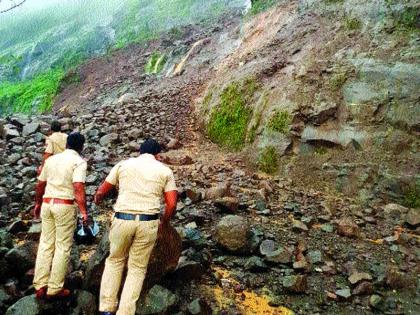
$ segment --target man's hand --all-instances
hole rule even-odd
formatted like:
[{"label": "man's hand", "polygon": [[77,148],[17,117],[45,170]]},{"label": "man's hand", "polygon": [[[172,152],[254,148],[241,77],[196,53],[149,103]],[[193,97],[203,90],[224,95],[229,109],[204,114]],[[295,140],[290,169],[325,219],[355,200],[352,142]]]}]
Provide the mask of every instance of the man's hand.
[{"label": "man's hand", "polygon": [[94,203],[97,205],[99,205],[110,191],[116,187],[105,180],[98,189],[94,197]]},{"label": "man's hand", "polygon": [[85,184],[81,182],[76,182],[74,183],[73,184],[75,201],[79,208],[80,212],[82,216],[83,224],[87,223],[88,217],[88,215],[86,203]]},{"label": "man's hand", "polygon": [[89,221],[88,214],[86,213],[82,213],[82,222],[83,226],[87,226],[88,224],[88,219]]}]

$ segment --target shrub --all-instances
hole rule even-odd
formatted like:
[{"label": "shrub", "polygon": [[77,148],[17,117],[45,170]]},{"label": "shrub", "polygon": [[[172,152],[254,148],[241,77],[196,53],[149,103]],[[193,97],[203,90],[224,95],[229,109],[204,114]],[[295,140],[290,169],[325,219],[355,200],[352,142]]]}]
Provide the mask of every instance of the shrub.
[{"label": "shrub", "polygon": [[271,117],[266,127],[270,130],[280,132],[284,134],[287,134],[289,130],[291,122],[291,118],[290,114],[286,111],[276,111]]},{"label": "shrub", "polygon": [[258,169],[266,173],[271,174],[275,173],[278,169],[278,163],[279,161],[278,154],[275,147],[271,146],[266,147],[261,150],[258,161]]},{"label": "shrub", "polygon": [[249,104],[256,89],[256,82],[252,79],[247,79],[241,84],[237,82],[234,82],[228,85],[222,92],[220,96],[220,102],[216,108],[212,111],[207,129],[207,132],[211,140],[223,146],[236,150],[241,149],[246,142],[247,128],[253,112]]}]

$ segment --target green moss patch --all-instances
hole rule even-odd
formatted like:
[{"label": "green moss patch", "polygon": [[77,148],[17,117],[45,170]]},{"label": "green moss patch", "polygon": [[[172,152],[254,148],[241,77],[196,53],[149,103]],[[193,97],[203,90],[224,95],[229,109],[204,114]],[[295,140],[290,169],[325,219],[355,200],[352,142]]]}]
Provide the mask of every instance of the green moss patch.
[{"label": "green moss patch", "polygon": [[270,130],[283,133],[283,134],[287,134],[290,128],[291,120],[291,115],[286,111],[276,111],[271,117],[269,121],[268,120],[267,128]]},{"label": "green moss patch", "polygon": [[351,31],[358,30],[361,28],[361,21],[356,18],[346,17],[344,20],[344,26],[347,30]]},{"label": "green moss patch", "polygon": [[407,190],[405,194],[403,202],[405,206],[412,208],[420,208],[420,180],[418,180],[415,185],[414,185]]},{"label": "green moss patch", "polygon": [[211,113],[209,122],[207,128],[207,133],[211,140],[230,149],[239,150],[243,147],[246,141],[248,125],[252,116],[253,111],[250,105],[254,93],[257,87],[255,80],[249,79],[241,83],[235,82],[232,83],[223,90],[220,96],[220,102]]},{"label": "green moss patch", "polygon": [[251,1],[252,5],[251,8],[249,12],[250,15],[255,15],[268,9],[274,5],[277,1],[275,0],[253,0]]},{"label": "green moss patch", "polygon": [[263,148],[259,155],[258,162],[257,162],[259,170],[260,170],[266,173],[271,174],[275,173],[278,169],[279,158],[278,155],[276,148],[272,146],[268,146],[264,148]]}]

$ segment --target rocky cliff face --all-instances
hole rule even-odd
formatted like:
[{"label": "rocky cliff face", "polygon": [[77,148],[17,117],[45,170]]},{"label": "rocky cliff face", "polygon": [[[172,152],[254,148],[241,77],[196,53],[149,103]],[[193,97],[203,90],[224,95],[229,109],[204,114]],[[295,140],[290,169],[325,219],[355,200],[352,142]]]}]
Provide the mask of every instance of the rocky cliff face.
[{"label": "rocky cliff face", "polygon": [[[248,152],[255,165],[267,169],[268,160],[281,161],[280,172],[298,181],[308,182],[304,177],[320,176],[328,181],[338,180],[332,186],[363,203],[373,200],[378,196],[400,201],[414,191],[418,194],[420,188],[418,173],[419,161],[417,153],[420,115],[419,94],[420,73],[419,58],[419,7],[414,1],[348,1],[284,1],[272,9],[246,22],[234,33],[225,33],[221,38],[229,51],[224,58],[215,64],[215,74],[197,108],[212,139],[221,144],[232,146],[231,133],[222,122],[214,131],[213,119],[225,119],[226,124],[237,124],[243,134],[241,148]],[[231,95],[232,88],[247,81],[253,81],[254,90],[238,113],[243,116],[245,123],[223,112],[223,102],[226,97],[240,101],[240,95]],[[251,89],[245,83],[244,90]],[[344,165],[340,161],[352,162]]]}]

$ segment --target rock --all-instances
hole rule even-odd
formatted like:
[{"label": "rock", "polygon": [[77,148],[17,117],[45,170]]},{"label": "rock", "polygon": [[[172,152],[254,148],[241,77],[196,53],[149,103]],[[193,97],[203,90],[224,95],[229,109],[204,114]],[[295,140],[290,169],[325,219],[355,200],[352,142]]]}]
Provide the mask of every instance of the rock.
[{"label": "rock", "polygon": [[251,234],[250,226],[245,218],[235,215],[227,215],[222,218],[219,222],[216,227],[214,236],[217,243],[223,248],[231,252],[236,253],[245,253],[249,252],[250,248],[250,244]]},{"label": "rock", "polygon": [[174,273],[174,277],[175,277],[180,281],[182,281],[187,282],[192,280],[199,279],[203,276],[205,272],[205,268],[199,263],[195,261],[188,261],[185,257],[181,257],[179,260],[178,265],[175,270]]},{"label": "rock", "polygon": [[377,295],[371,295],[369,299],[369,305],[373,308],[378,309],[382,309],[383,307],[383,298],[381,296]]},{"label": "rock", "polygon": [[42,229],[42,225],[41,222],[37,222],[36,224],[35,221],[29,229],[27,233],[28,234],[28,238],[32,240],[39,240]]},{"label": "rock", "polygon": [[167,146],[166,144],[167,149],[174,150],[180,148],[181,146],[180,142],[176,139],[172,138],[168,143]]},{"label": "rock", "polygon": [[290,276],[285,276],[283,279],[282,283],[284,288],[288,291],[294,293],[304,293],[307,289],[307,277],[304,275],[292,275]]},{"label": "rock", "polygon": [[6,311],[6,315],[35,315],[58,314],[63,314],[63,310],[66,310],[65,314],[72,315],[78,315],[82,314],[87,315],[97,315],[97,309],[95,295],[85,291],[75,291],[75,304],[72,299],[67,299],[46,303],[38,302],[34,295],[25,296],[19,300]]},{"label": "rock", "polygon": [[248,258],[244,265],[245,270],[248,270],[252,272],[259,272],[264,271],[268,269],[268,267],[261,258],[256,256],[251,256],[253,257]]},{"label": "rock", "polygon": [[22,132],[22,136],[26,137],[38,131],[40,126],[41,125],[37,122],[33,122],[33,123],[26,124],[23,128]]},{"label": "rock", "polygon": [[202,200],[202,196],[201,192],[198,192],[192,189],[186,189],[185,192],[186,197],[190,199],[192,203],[196,203]]},{"label": "rock", "polygon": [[358,237],[360,233],[359,228],[353,221],[352,219],[348,218],[342,218],[338,223],[338,234],[349,237]]},{"label": "rock", "polygon": [[293,263],[293,269],[300,270],[306,270],[310,267],[309,266],[306,260],[306,259],[302,259]]},{"label": "rock", "polygon": [[70,315],[81,315],[79,314],[88,315],[96,315],[97,313],[97,309],[96,298],[92,293],[85,291],[78,291],[77,294],[77,305],[70,313]]},{"label": "rock", "polygon": [[362,281],[353,289],[352,294],[355,295],[368,295],[373,293],[374,288],[372,282]]},{"label": "rock", "polygon": [[7,231],[12,234],[16,234],[20,232],[24,232],[27,231],[27,226],[25,222],[20,219],[17,219],[8,226]]},{"label": "rock", "polygon": [[224,197],[214,201],[215,206],[222,210],[224,212],[233,213],[237,212],[239,205],[239,201],[237,198],[233,197]]},{"label": "rock", "polygon": [[6,310],[6,307],[8,303],[9,303],[12,298],[4,289],[0,287],[0,311]]},{"label": "rock", "polygon": [[310,251],[307,253],[307,257],[310,263],[313,264],[321,263],[322,261],[322,255],[321,251],[317,250],[313,250],[315,251]]},{"label": "rock", "polygon": [[338,297],[346,300],[350,298],[351,296],[351,292],[349,288],[344,288],[346,289],[342,289],[335,291],[335,293]]},{"label": "rock", "polygon": [[351,274],[348,279],[350,283],[354,285],[363,280],[372,280],[372,276],[370,274],[362,272],[355,272]]},{"label": "rock", "polygon": [[229,195],[230,191],[230,185],[227,183],[223,183],[221,184],[220,184],[207,190],[205,194],[205,198],[208,200],[214,200]]},{"label": "rock", "polygon": [[152,315],[165,314],[169,313],[174,306],[178,303],[178,297],[170,291],[163,287],[158,285],[154,285],[147,293],[144,300],[140,300],[138,304],[137,303],[136,315]]},{"label": "rock", "polygon": [[307,142],[314,143],[318,142],[323,143],[329,143],[340,146],[345,147],[354,142],[359,144],[359,145],[365,141],[367,136],[363,131],[357,131],[354,127],[350,126],[338,126],[333,123],[331,124],[326,124],[318,127],[310,126],[306,126],[302,133],[301,138],[303,142]]},{"label": "rock", "polygon": [[11,236],[8,232],[4,230],[0,230],[0,247],[12,248],[13,246],[13,241]]},{"label": "rock", "polygon": [[419,226],[420,226],[420,209],[410,209],[405,218],[405,223],[409,225],[411,227],[415,228]]},{"label": "rock", "polygon": [[281,246],[280,246],[275,242],[271,240],[264,240],[260,245],[260,247],[259,247],[261,255],[265,256],[265,261],[273,263],[290,264],[292,261],[293,254],[287,249]]},{"label": "rock", "polygon": [[21,277],[25,275],[26,271],[34,267],[36,258],[37,249],[37,245],[34,241],[29,241],[24,244],[16,248],[9,250],[5,256],[5,258],[9,265],[13,267],[12,270],[15,275]]},{"label": "rock", "polygon": [[119,138],[119,135],[116,133],[111,133],[106,135],[105,134],[102,138],[101,136],[100,142],[99,140],[101,146],[108,146],[114,143],[116,143]]},{"label": "rock", "polygon": [[323,231],[328,233],[332,233],[334,230],[334,226],[330,224],[324,223],[326,224],[322,224],[320,228]]},{"label": "rock", "polygon": [[194,315],[209,315],[212,313],[210,307],[204,301],[199,298],[198,298],[189,303],[188,306],[188,310],[189,314]]},{"label": "rock", "polygon": [[410,285],[409,281],[408,280],[404,275],[404,274],[400,272],[397,268],[391,267],[386,270],[385,278],[385,282],[387,286],[393,289],[397,289],[409,287]]},{"label": "rock", "polygon": [[[144,284],[145,287],[150,287],[168,273],[174,271],[177,267],[182,248],[181,239],[176,230],[171,226],[165,233],[159,235],[149,261],[146,278]],[[103,236],[95,252],[89,260],[86,269],[86,275],[84,284],[84,288],[95,291],[99,290],[101,278],[103,272],[105,261],[109,253],[109,242],[108,231]]]},{"label": "rock", "polygon": [[5,140],[9,140],[13,138],[20,137],[20,135],[19,131],[15,129],[10,127],[10,125],[6,125],[3,130],[3,134],[2,136]]},{"label": "rock", "polygon": [[118,99],[118,103],[121,105],[127,104],[134,103],[137,98],[137,95],[133,93],[125,93]]},{"label": "rock", "polygon": [[298,220],[293,220],[292,225],[293,230],[298,231],[298,232],[301,231],[307,231],[309,230],[307,226],[302,222]]},{"label": "rock", "polygon": [[10,202],[10,197],[6,191],[0,187],[0,207],[3,207],[7,206]]}]

